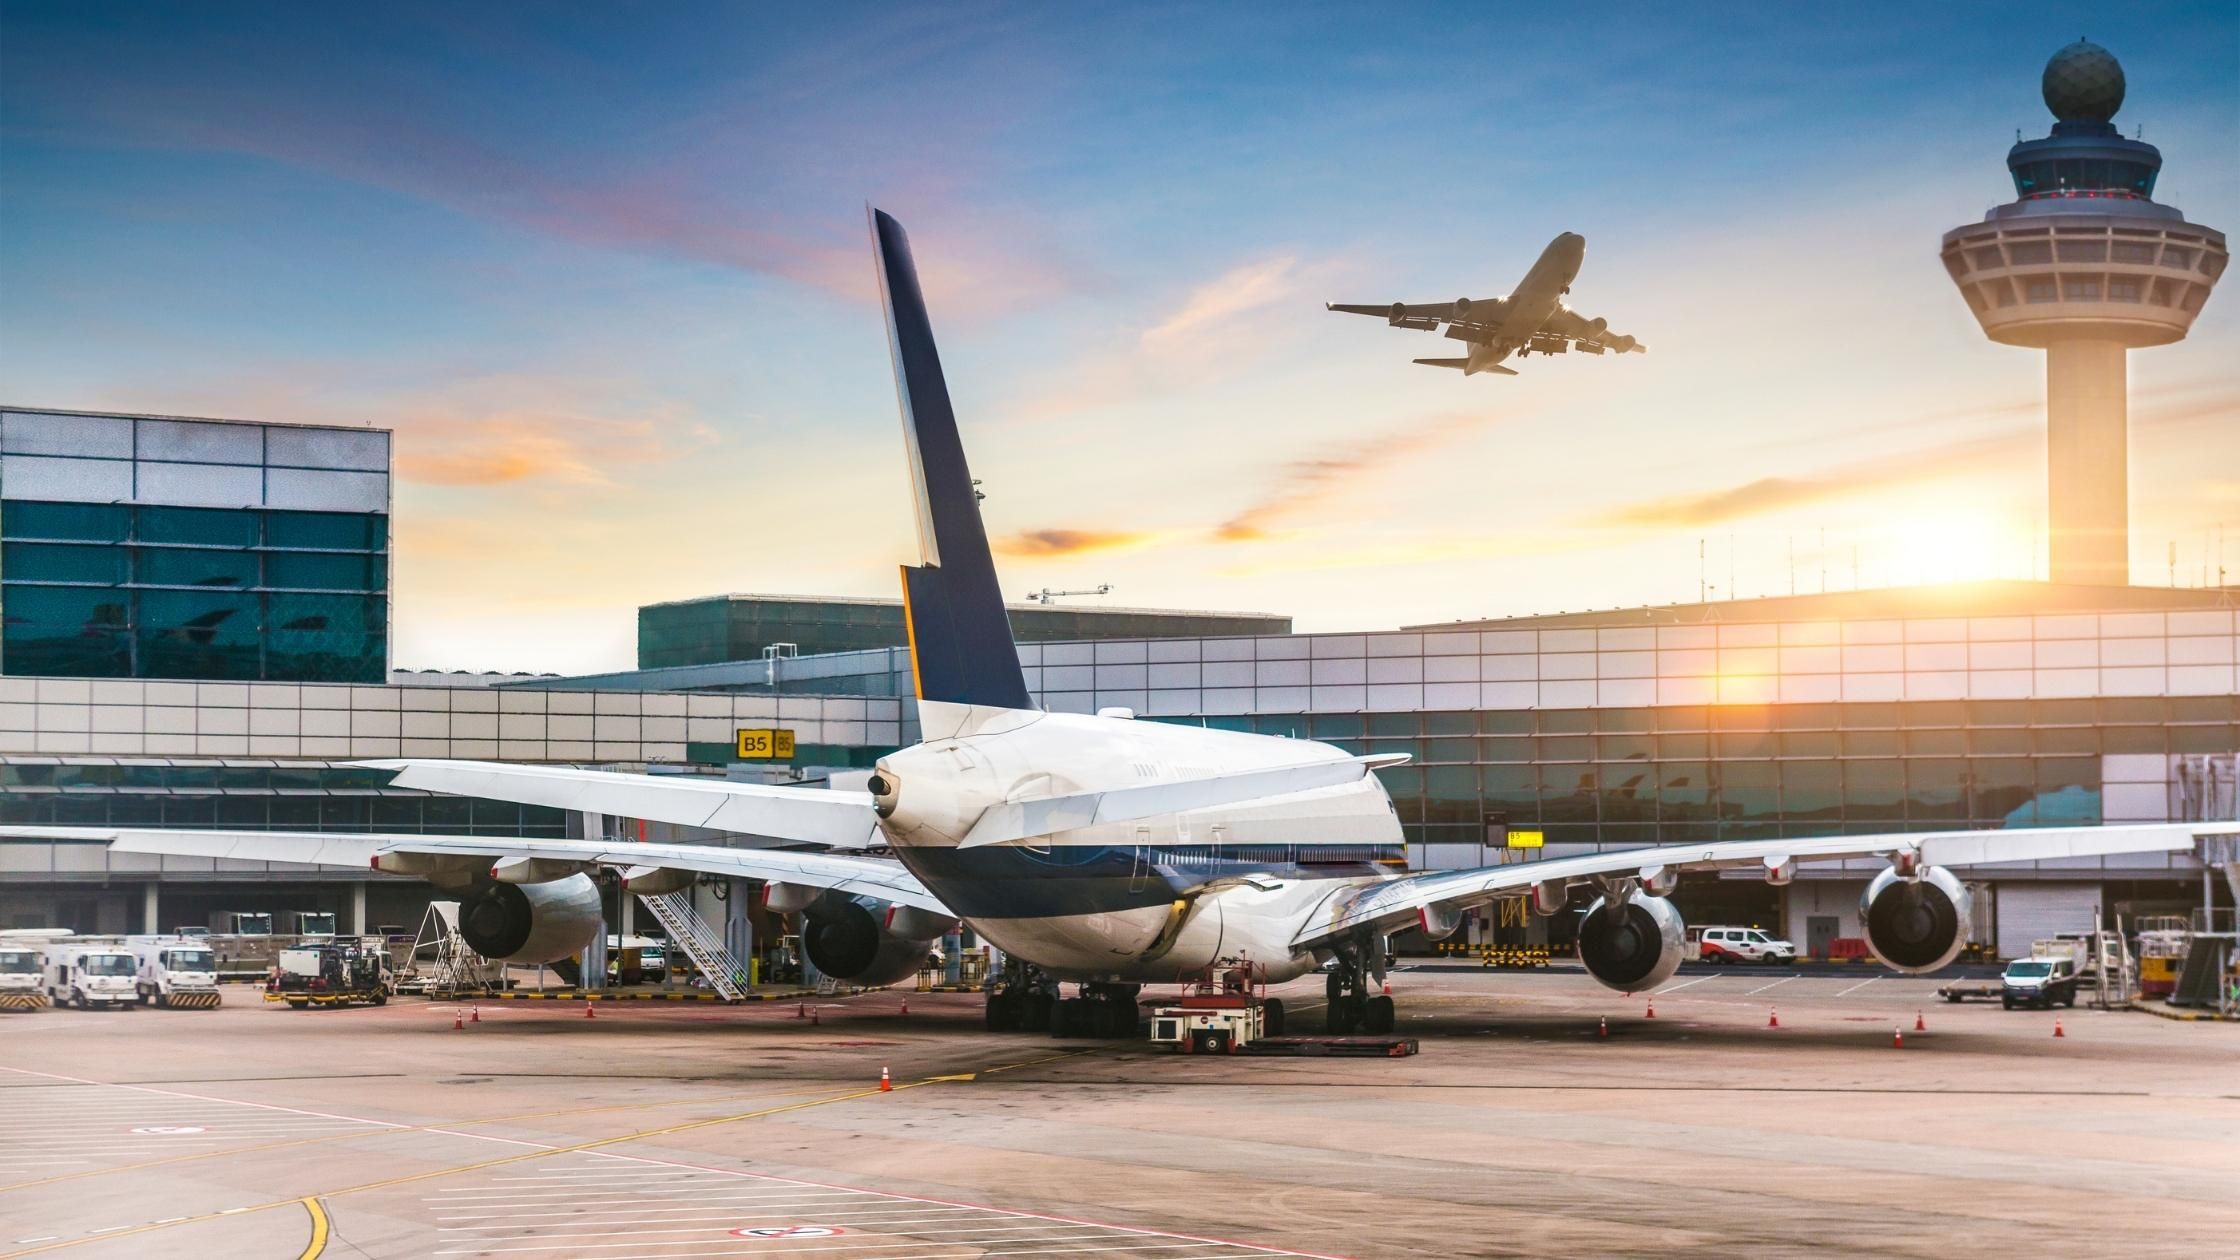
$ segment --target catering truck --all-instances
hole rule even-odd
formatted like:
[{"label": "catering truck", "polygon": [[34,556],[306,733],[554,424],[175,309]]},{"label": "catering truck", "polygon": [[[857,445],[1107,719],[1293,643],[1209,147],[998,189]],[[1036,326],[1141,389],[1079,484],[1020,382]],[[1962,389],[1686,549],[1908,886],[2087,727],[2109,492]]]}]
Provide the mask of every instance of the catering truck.
[{"label": "catering truck", "polygon": [[39,1010],[50,1004],[41,984],[41,960],[38,946],[24,942],[12,942],[0,936],[0,1010]]},{"label": "catering truck", "polygon": [[264,995],[266,1002],[286,1002],[292,1009],[359,1003],[385,1006],[393,987],[385,945],[353,940],[295,946],[281,951]]},{"label": "catering truck", "polygon": [[53,1003],[83,1010],[98,1007],[129,1010],[138,1000],[135,984],[138,961],[132,950],[120,941],[76,938],[52,941],[42,948],[44,991]]},{"label": "catering truck", "polygon": [[223,1000],[218,985],[216,956],[204,941],[181,937],[140,937],[130,939],[136,958],[135,990],[142,1004],[170,1008],[205,1009],[218,1007]]}]

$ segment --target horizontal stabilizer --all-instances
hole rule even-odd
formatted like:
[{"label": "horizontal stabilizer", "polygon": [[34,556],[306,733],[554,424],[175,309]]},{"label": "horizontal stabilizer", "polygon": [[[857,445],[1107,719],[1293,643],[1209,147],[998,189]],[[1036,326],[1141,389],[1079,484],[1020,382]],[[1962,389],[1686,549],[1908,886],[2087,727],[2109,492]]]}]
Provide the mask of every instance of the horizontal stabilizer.
[{"label": "horizontal stabilizer", "polygon": [[1420,358],[1412,360],[1416,364],[1462,370],[1466,368],[1468,363],[1468,358]]},{"label": "horizontal stabilizer", "polygon": [[1405,757],[1369,756],[1247,771],[1217,776],[1002,803],[988,808],[957,846],[963,849],[1007,842],[1093,826],[1242,803],[1356,782],[1377,766],[1396,764]]}]

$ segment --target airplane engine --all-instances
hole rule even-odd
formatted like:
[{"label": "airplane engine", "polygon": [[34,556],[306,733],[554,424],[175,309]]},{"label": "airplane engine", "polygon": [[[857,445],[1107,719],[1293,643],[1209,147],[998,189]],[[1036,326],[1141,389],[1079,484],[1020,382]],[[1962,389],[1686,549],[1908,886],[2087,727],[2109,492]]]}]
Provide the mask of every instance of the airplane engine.
[{"label": "airplane engine", "polygon": [[1629,352],[1634,349],[1637,343],[1636,339],[1629,335],[1621,335],[1609,339],[1608,344],[1615,350],[1621,353]]},{"label": "airplane engine", "polygon": [[807,957],[819,972],[866,988],[884,987],[906,979],[926,967],[930,945],[957,924],[955,919],[863,897],[827,892],[805,910],[802,934]]},{"label": "airplane engine", "polygon": [[1630,992],[1653,989],[1674,975],[1683,957],[1684,925],[1678,910],[1664,897],[1636,895],[1614,913],[1606,898],[1597,898],[1579,924],[1578,951],[1583,965],[1597,981],[1610,988]]},{"label": "airplane engine", "polygon": [[1394,302],[1391,308],[1389,316],[1389,323],[1395,326],[1401,325],[1407,317],[1406,307],[1404,303]]},{"label": "airplane engine", "polygon": [[1588,322],[1588,328],[1591,336],[1599,337],[1607,331],[1608,325],[1607,319],[1603,317],[1597,317]]},{"label": "airplane engine", "polygon": [[1963,947],[1972,915],[1972,900],[1965,885],[1947,869],[1933,866],[1920,870],[1918,878],[1911,879],[1896,865],[1876,876],[1862,896],[1860,915],[1869,949],[1880,961],[1897,971],[1911,974],[1936,970],[1951,962]]},{"label": "airplane engine", "polygon": [[1453,305],[1454,318],[1461,319],[1467,318],[1472,306],[1471,300],[1466,298],[1458,298]]},{"label": "airplane engine", "polygon": [[470,948],[487,959],[528,963],[552,962],[573,957],[598,939],[603,919],[602,900],[598,886],[589,876],[578,874],[557,880],[525,884],[492,882],[460,904],[459,933]]}]

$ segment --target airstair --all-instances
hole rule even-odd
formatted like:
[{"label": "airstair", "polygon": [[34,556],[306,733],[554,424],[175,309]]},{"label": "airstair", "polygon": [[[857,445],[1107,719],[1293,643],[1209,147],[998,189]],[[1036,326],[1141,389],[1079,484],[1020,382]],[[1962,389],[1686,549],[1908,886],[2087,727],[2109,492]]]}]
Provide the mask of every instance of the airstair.
[{"label": "airstair", "polygon": [[725,947],[719,934],[707,925],[694,910],[687,891],[658,895],[640,895],[639,900],[662,926],[671,944],[687,956],[716,992],[728,1001],[739,1001],[745,996],[748,972]]}]

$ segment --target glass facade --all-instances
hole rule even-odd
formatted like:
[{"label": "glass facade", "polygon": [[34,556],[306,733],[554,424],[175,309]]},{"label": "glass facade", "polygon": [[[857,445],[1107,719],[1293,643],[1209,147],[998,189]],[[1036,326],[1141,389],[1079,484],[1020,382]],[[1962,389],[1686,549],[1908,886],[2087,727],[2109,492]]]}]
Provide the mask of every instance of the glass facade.
[{"label": "glass facade", "polygon": [[1549,842],[1631,845],[1896,831],[2101,824],[2104,758],[2229,752],[2240,745],[2240,697],[2205,696],[1648,707],[1563,710],[1262,715],[1158,720],[1327,741],[1357,753],[1409,753],[1414,763],[1379,770],[1412,844],[1478,844],[1488,821],[1541,829]]},{"label": "glass facade", "polygon": [[10,500],[0,501],[0,671],[13,675],[379,683],[386,677],[388,517],[384,514]]},{"label": "glass facade", "polygon": [[565,838],[565,814],[559,809],[388,789],[391,772],[316,763],[242,766],[214,762],[205,764],[0,764],[0,825],[188,827],[252,830],[435,833]]},{"label": "glass facade", "polygon": [[[801,656],[906,646],[908,634],[900,601],[811,599],[778,597],[721,596],[639,608],[638,668],[651,669],[760,659],[765,647],[778,643],[795,644]],[[1016,605],[1009,608],[1013,636],[1020,642],[1115,639],[1160,639],[1208,636],[1288,634],[1291,620],[1281,616],[1031,605]]]}]

